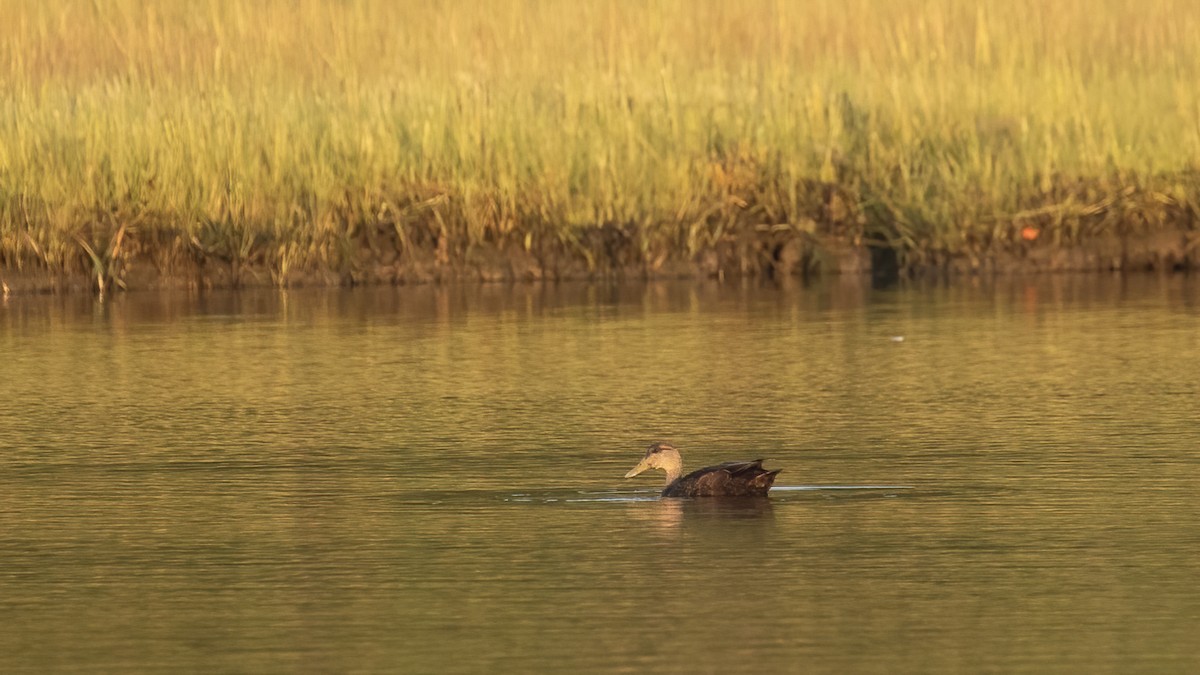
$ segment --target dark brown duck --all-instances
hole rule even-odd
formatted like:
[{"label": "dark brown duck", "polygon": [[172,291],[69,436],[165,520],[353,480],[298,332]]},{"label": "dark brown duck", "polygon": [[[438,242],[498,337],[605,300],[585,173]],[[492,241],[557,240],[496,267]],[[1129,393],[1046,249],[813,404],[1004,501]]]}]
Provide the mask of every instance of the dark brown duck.
[{"label": "dark brown duck", "polygon": [[662,492],[663,497],[719,497],[766,496],[776,476],[782,470],[767,470],[763,468],[761,459],[741,462],[729,462],[703,468],[683,476],[681,455],[676,448],[666,443],[659,442],[650,445],[641,461],[624,476],[630,478],[650,469],[660,469],[666,472],[666,485]]}]

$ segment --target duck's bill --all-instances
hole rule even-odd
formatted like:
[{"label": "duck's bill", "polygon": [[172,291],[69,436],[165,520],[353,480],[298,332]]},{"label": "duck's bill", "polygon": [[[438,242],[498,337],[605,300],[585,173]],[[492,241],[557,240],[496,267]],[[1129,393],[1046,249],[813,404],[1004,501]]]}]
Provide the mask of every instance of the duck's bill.
[{"label": "duck's bill", "polygon": [[642,461],[635,467],[625,474],[624,478],[628,479],[633,477],[645,471],[648,467],[645,461]]}]

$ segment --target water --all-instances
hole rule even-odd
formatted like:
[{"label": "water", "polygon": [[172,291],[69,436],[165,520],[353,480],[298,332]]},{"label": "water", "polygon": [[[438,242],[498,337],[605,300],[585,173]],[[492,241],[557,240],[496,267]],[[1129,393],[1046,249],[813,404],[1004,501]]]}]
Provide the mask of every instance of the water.
[{"label": "water", "polygon": [[[0,668],[8,672],[1038,672],[1194,672],[1200,663],[1195,635],[1200,613],[1200,424],[1200,284],[1186,277],[1114,279],[1087,276],[876,291],[835,280],[812,287],[763,288],[696,284],[117,295],[100,304],[87,297],[19,297],[0,301]],[[680,446],[687,466],[761,456],[784,471],[769,503],[657,500],[658,477],[620,478],[658,438]]]}]

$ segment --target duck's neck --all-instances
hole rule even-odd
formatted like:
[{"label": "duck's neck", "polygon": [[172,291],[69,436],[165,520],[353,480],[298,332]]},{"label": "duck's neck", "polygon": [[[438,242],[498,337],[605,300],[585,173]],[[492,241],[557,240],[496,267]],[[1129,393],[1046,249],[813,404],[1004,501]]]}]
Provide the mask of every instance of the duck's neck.
[{"label": "duck's neck", "polygon": [[665,485],[669,485],[682,476],[683,474],[682,464],[679,462],[674,462],[662,467],[666,474]]}]

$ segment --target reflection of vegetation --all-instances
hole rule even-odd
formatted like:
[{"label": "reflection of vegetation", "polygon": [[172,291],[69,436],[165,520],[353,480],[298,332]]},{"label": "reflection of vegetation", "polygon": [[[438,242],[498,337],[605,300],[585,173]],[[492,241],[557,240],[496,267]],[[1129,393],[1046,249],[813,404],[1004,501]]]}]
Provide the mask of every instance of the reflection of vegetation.
[{"label": "reflection of vegetation", "polygon": [[244,265],[264,266],[282,283],[295,269],[321,269],[353,281],[365,267],[423,262],[434,268],[475,264],[486,251],[544,268],[563,258],[583,269],[714,259],[717,270],[754,270],[790,258],[795,265],[822,265],[833,248],[869,241],[896,247],[908,263],[936,263],[950,256],[980,257],[1182,227],[1172,254],[1194,256],[1199,154],[1200,7],[1185,0],[1088,0],[963,3],[878,0],[789,2],[536,3],[522,0],[457,5],[369,0],[354,3],[107,0],[91,4],[49,0],[0,7],[0,265],[80,270],[112,282],[140,255],[162,269],[214,259],[229,266],[234,283]]}]

